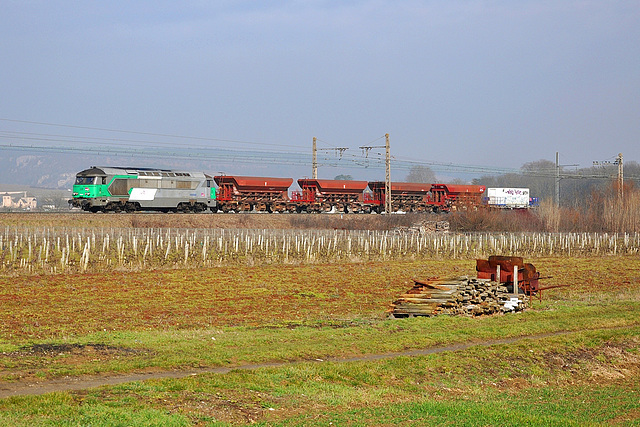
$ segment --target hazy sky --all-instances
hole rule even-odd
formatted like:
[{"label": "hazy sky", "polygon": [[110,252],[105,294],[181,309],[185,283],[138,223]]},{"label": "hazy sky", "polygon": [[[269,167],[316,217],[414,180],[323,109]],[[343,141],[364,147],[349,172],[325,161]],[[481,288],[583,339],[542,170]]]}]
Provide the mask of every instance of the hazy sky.
[{"label": "hazy sky", "polygon": [[[6,119],[260,143],[251,145],[228,142],[227,147],[247,149],[276,147],[284,151],[309,151],[314,135],[321,140],[320,147],[343,146],[359,156],[358,146],[385,144],[380,137],[389,132],[394,157],[419,161],[517,168],[529,160],[554,159],[558,150],[563,164],[590,166],[593,160],[612,160],[621,151],[627,160],[640,161],[640,1],[461,1],[451,0],[429,1],[104,1],[4,0],[0,2],[0,118]],[[50,133],[52,128],[0,120],[0,129]],[[73,130],[60,128],[57,134],[70,134]],[[188,145],[190,140],[173,143]]]}]

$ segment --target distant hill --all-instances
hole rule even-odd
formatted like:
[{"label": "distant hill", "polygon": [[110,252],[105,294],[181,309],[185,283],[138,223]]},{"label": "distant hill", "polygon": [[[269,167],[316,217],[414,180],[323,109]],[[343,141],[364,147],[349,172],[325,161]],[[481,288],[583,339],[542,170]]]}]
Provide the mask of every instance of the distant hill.
[{"label": "distant hill", "polygon": [[265,176],[286,176],[297,177],[306,175],[297,166],[289,166],[284,173],[280,165],[244,164],[230,160],[220,163],[207,160],[176,158],[145,158],[113,154],[107,155],[101,154],[91,155],[68,153],[36,153],[21,151],[0,150],[0,185],[19,185],[20,189],[25,186],[52,189],[71,189],[77,173],[92,166],[149,167],[157,168],[202,171],[212,174],[224,173],[229,174]]},{"label": "distant hill", "polygon": [[196,160],[170,159],[142,159],[129,156],[122,156],[112,155],[108,156],[100,155],[93,156],[76,154],[44,153],[36,153],[2,150],[0,154],[0,186],[17,186],[15,191],[21,191],[25,186],[50,189],[71,190],[77,172],[93,166],[153,167],[171,169],[210,171],[214,173],[221,169],[212,166],[210,162],[205,162]]},{"label": "distant hill", "polygon": [[3,150],[0,159],[0,183],[3,187],[7,185],[19,185],[15,188],[18,192],[25,186],[56,189],[70,188],[74,180],[77,167],[75,164],[81,159],[75,159],[73,155],[69,156],[60,154],[50,154],[38,155],[22,152],[12,152]]}]

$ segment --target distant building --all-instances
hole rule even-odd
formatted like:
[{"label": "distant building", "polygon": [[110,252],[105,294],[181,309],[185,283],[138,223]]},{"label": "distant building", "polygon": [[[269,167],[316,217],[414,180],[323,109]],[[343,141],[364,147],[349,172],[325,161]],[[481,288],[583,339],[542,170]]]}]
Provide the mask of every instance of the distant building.
[{"label": "distant building", "polygon": [[27,196],[27,192],[1,192],[0,195],[2,198],[2,208],[11,209],[32,210],[36,209],[37,203],[36,197],[31,196]]}]

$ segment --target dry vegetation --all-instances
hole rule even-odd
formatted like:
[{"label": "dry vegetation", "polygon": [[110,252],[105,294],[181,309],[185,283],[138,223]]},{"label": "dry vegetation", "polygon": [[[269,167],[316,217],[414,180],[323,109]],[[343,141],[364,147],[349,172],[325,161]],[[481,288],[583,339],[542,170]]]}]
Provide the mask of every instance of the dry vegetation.
[{"label": "dry vegetation", "polygon": [[389,230],[396,227],[409,226],[426,220],[431,221],[447,219],[447,215],[419,214],[395,215],[351,215],[329,214],[262,214],[258,213],[224,214],[203,213],[199,214],[120,213],[94,214],[77,211],[65,213],[0,213],[0,226],[57,227],[80,228],[186,228],[213,229],[290,229]]},{"label": "dry vegetation", "polygon": [[535,256],[635,255],[640,248],[640,233],[629,234],[587,233],[437,233],[329,230],[288,230],[212,229],[84,228],[78,229],[6,227],[0,235],[0,270],[5,274],[47,274],[117,270],[133,270],[192,267],[197,268],[236,264],[244,265],[355,262],[390,260],[414,260],[438,258],[484,258],[492,254]]}]

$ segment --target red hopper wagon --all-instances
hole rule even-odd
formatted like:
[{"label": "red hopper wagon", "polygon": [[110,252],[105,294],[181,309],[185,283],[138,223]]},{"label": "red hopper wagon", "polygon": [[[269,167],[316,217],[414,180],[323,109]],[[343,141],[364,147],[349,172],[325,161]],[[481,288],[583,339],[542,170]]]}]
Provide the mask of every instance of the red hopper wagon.
[{"label": "red hopper wagon", "polygon": [[367,181],[336,180],[316,179],[299,179],[298,181],[301,191],[292,193],[291,201],[297,204],[300,211],[315,212],[329,212],[333,210],[346,213],[353,212],[360,212],[363,207],[363,193],[367,186]]},{"label": "red hopper wagon", "polygon": [[[433,210],[430,197],[431,184],[421,183],[395,182],[391,182],[391,197],[392,211],[417,212],[428,211]],[[385,199],[385,181],[368,182],[369,187],[373,193],[373,199],[369,202],[374,205],[374,209],[378,212],[384,211]]]},{"label": "red hopper wagon", "polygon": [[276,212],[282,212],[288,209],[289,203],[288,190],[294,180],[290,178],[256,177],[239,176],[215,176],[214,179],[219,187],[217,196],[218,208],[224,212],[235,211],[250,211],[254,209],[257,211]]},{"label": "red hopper wagon", "polygon": [[465,210],[478,207],[482,204],[483,197],[486,187],[479,185],[436,184],[433,184],[431,188],[431,195],[433,205],[438,207],[438,210],[446,211]]}]

